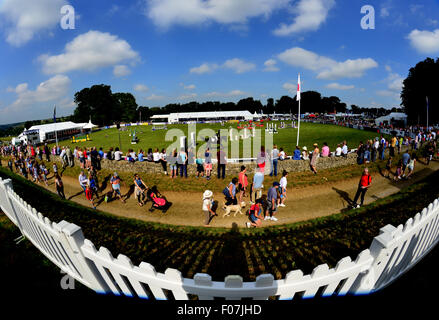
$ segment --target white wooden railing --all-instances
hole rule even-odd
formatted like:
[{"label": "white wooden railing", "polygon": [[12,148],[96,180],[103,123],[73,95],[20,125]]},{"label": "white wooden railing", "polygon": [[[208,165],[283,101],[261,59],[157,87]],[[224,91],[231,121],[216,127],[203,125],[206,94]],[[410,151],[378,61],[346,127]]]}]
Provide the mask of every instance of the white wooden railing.
[{"label": "white wooden railing", "polygon": [[325,264],[317,266],[310,275],[305,275],[299,270],[289,272],[283,280],[275,280],[272,274],[260,274],[254,282],[244,282],[240,275],[228,275],[223,282],[212,281],[211,275],[199,273],[192,279],[184,278],[178,270],[168,269],[163,273],[156,272],[153,266],[143,261],[139,266],[134,266],[130,259],[121,253],[115,258],[104,246],[97,250],[92,242],[84,238],[81,228],[68,222],[52,223],[23,200],[13,191],[11,179],[5,180],[0,179],[0,208],[30,241],[50,260],[62,270],[83,284],[97,292],[154,299],[169,299],[186,300],[195,296],[202,300],[211,300],[215,298],[223,298],[230,300],[249,298],[266,300],[270,297],[281,299],[292,299],[296,296],[307,298],[323,296],[354,294],[366,294],[382,289],[398,278],[424,257],[438,243],[439,223],[439,204],[437,200],[405,223],[396,228],[390,225],[383,227],[373,241],[369,249],[362,251],[354,262],[348,256],[340,260],[334,268],[330,268]]}]

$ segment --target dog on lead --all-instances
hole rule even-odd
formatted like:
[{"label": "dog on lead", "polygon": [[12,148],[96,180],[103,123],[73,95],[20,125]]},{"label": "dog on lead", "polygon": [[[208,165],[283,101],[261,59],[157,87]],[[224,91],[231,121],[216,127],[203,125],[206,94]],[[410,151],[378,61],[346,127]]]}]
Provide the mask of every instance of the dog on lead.
[{"label": "dog on lead", "polygon": [[226,216],[230,216],[231,212],[234,212],[234,217],[236,217],[237,213],[240,213],[241,215],[245,214],[240,210],[243,208],[245,208],[246,204],[245,202],[241,202],[241,204],[233,205],[228,205],[227,207],[223,201],[223,205],[222,207],[224,211],[225,209],[225,215],[224,213],[223,218]]}]

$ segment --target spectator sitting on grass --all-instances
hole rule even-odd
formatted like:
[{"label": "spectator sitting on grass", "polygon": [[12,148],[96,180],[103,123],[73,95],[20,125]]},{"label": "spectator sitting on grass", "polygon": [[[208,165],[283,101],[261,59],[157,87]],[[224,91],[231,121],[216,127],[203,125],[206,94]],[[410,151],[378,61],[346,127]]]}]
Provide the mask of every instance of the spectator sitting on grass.
[{"label": "spectator sitting on grass", "polygon": [[294,152],[293,159],[294,160],[301,160],[301,154],[300,147],[298,146],[296,146],[296,148]]},{"label": "spectator sitting on grass", "polygon": [[323,143],[322,152],[322,157],[328,157],[330,153],[330,150],[326,142]]}]

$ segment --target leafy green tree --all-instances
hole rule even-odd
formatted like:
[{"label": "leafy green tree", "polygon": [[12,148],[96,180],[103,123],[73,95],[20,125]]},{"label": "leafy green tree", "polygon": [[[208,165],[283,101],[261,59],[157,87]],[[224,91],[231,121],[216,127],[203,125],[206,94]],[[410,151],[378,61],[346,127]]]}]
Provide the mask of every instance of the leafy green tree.
[{"label": "leafy green tree", "polygon": [[408,117],[408,123],[426,125],[427,119],[427,104],[426,99],[428,96],[429,102],[429,124],[438,123],[439,121],[439,81],[438,77],[439,71],[439,57],[436,61],[432,58],[428,58],[423,61],[419,62],[416,66],[410,69],[408,76],[403,82],[403,87],[401,95],[402,103],[401,103]]},{"label": "leafy green tree", "polygon": [[119,120],[123,122],[133,122],[138,120],[138,115],[137,110],[138,106],[136,102],[135,97],[130,93],[114,93],[113,96],[115,102],[114,109],[114,120]]},{"label": "leafy green tree", "polygon": [[88,122],[91,116],[92,122],[98,125],[106,125],[111,124],[115,121],[120,120],[120,114],[117,113],[115,106],[115,101],[110,86],[100,84],[102,85],[95,85],[90,88],[85,88],[75,94],[74,102],[78,105],[74,112],[73,118],[74,118],[76,122]]}]

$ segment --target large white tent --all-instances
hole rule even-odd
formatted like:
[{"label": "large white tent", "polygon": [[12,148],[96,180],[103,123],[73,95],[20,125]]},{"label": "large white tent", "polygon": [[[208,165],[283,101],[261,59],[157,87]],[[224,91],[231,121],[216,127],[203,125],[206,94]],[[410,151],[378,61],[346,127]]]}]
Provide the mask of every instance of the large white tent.
[{"label": "large white tent", "polygon": [[386,124],[391,124],[392,121],[403,121],[405,125],[407,122],[407,116],[405,113],[401,113],[393,112],[388,115],[381,117],[377,118],[374,120],[376,125],[380,125],[381,123]]}]

